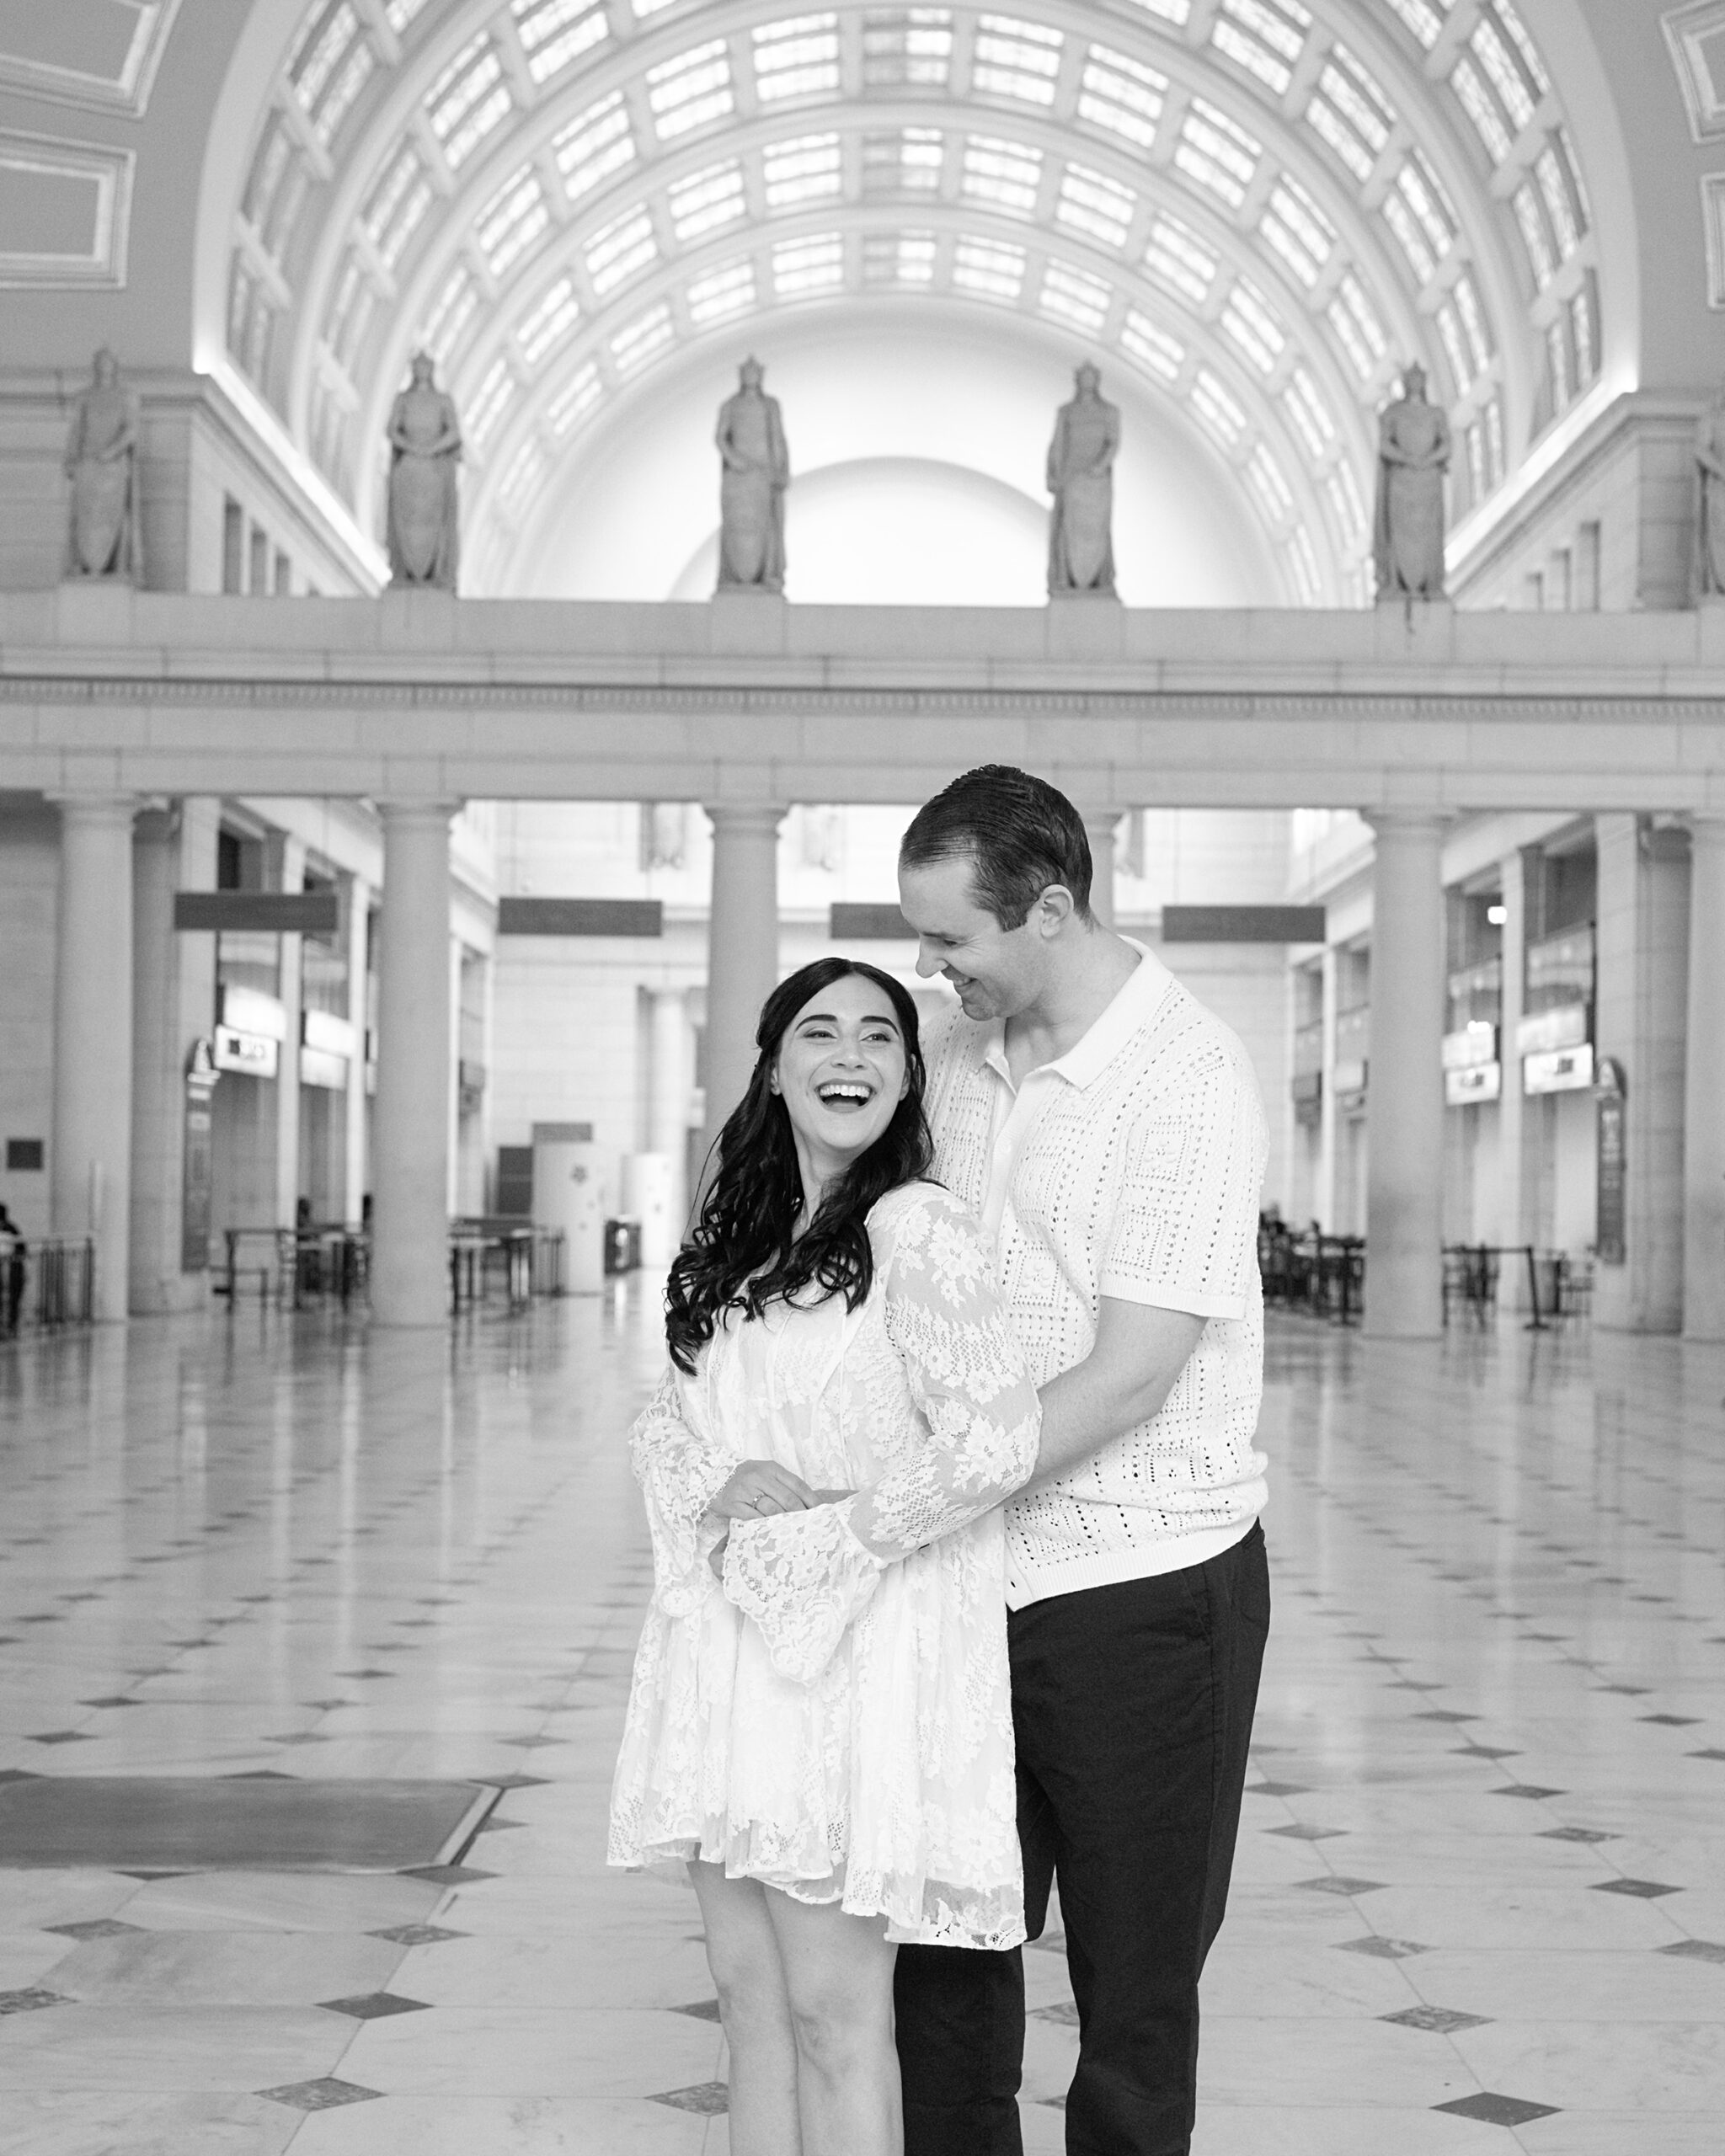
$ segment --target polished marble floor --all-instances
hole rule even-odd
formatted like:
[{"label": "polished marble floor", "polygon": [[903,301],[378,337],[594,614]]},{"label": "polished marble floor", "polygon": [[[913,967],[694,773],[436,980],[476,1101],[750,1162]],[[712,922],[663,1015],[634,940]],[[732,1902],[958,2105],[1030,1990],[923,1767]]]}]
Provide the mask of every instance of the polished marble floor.
[{"label": "polished marble floor", "polygon": [[[467,1321],[451,1337],[375,1335],[262,1310],[0,1348],[0,1785],[21,1775],[467,1779],[503,1791],[483,1829],[453,1863],[371,1874],[46,1869],[0,1849],[0,2156],[721,2155],[724,2062],[691,1894],[601,1868],[605,1795],[649,1563],[621,1435],[658,1358],[650,1314],[636,1294]],[[1199,2156],[1368,2156],[1515,2148],[1563,2156],[1714,2156],[1725,2098],[1725,1351],[1513,1331],[1400,1349],[1291,1321],[1274,1327],[1266,1415],[1277,1613],[1230,1919],[1207,1972]],[[1053,2156],[1075,2037],[1061,1954],[1032,1952],[1026,2148]]]}]

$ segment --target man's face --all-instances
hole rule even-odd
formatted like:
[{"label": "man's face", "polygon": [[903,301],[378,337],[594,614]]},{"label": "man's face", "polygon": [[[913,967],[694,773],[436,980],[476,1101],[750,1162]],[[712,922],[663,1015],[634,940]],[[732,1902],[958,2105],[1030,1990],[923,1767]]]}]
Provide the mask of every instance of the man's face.
[{"label": "man's face", "polygon": [[1007,930],[975,898],[972,857],[966,853],[919,866],[900,865],[900,910],[918,938],[917,973],[923,977],[943,976],[955,988],[966,1016],[983,1022],[1011,1017],[1031,1006],[1042,989],[1048,945],[1037,932],[1038,910],[1034,907],[1024,925]]}]

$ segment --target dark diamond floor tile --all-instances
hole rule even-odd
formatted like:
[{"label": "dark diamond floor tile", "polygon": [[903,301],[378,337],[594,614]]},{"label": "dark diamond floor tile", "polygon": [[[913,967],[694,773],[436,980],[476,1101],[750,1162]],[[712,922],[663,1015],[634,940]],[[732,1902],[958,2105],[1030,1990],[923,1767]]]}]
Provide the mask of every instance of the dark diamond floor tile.
[{"label": "dark diamond floor tile", "polygon": [[1430,1710],[1423,1711],[1412,1718],[1453,1724],[1459,1724],[1480,1719],[1477,1715],[1448,1710]]},{"label": "dark diamond floor tile", "polygon": [[504,1775],[481,1775],[472,1778],[480,1785],[503,1791],[549,1785],[549,1778],[525,1774],[513,1774]]},{"label": "dark diamond floor tile", "polygon": [[728,2112],[728,2084],[710,2081],[674,2090],[658,2093],[647,2100],[674,2108],[705,2116],[718,2116]]},{"label": "dark diamond floor tile", "polygon": [[1694,1726],[1701,1718],[1664,1713],[1656,1713],[1639,1717],[1643,1723],[1673,1727]]},{"label": "dark diamond floor tile", "polygon": [[1455,2100],[1433,2107],[1435,2111],[1506,2127],[1515,2127],[1542,2117],[1556,2115],[1559,2107],[1538,2104],[1493,2092],[1484,2092],[1473,2096]]},{"label": "dark diamond floor tile", "polygon": [[1280,1826],[1265,1830],[1269,1833],[1290,1838],[1313,1842],[1344,1834],[1348,1830],[1327,1828],[1314,1825],[1295,1823]]},{"label": "dark diamond floor tile", "polygon": [[716,1999],[693,2002],[671,2009],[691,2018],[716,2023],[720,2020],[719,2006]]},{"label": "dark diamond floor tile", "polygon": [[1245,1794],[1280,1798],[1299,1794],[1311,1793],[1308,1786],[1290,1782],[1268,1780],[1248,1786]]},{"label": "dark diamond floor tile", "polygon": [[1452,1756],[1469,1757],[1485,1761],[1492,1762],[1521,1755],[1511,1748],[1487,1747],[1470,1743],[1453,1749]]},{"label": "dark diamond floor tile", "polygon": [[1370,1935],[1357,1940],[1339,1943],[1338,1950],[1355,1952],[1374,1958],[1397,1960],[1411,1957],[1431,1950],[1421,1943],[1410,1940]]},{"label": "dark diamond floor tile", "polygon": [[456,1864],[414,1867],[403,1871],[400,1876],[420,1879],[442,1886],[470,1884],[495,1877],[496,1874],[491,1870]]},{"label": "dark diamond floor tile", "polygon": [[114,1919],[101,1919],[45,1926],[43,1929],[79,1941],[86,1941],[128,1935],[141,1935],[143,1928]]},{"label": "dark diamond floor tile", "polygon": [[537,1748],[561,1744],[569,1741],[563,1737],[546,1735],[532,1735],[500,1739],[501,1742],[517,1748]]},{"label": "dark diamond floor tile", "polygon": [[1432,2005],[1420,2005],[1378,2017],[1386,2022],[1428,2032],[1447,2034],[1460,2030],[1487,2025],[1491,2017],[1484,2017]]},{"label": "dark diamond floor tile", "polygon": [[334,1673],[344,1680],[360,1680],[387,1678],[396,1673],[386,1669],[362,1668]]},{"label": "dark diamond floor tile", "polygon": [[1594,1883],[1593,1890],[1639,1898],[1653,1899],[1683,1891],[1676,1886],[1642,1879],[1626,1878]]},{"label": "dark diamond floor tile", "polygon": [[43,2009],[70,2002],[61,1995],[40,1987],[32,1987],[0,1993],[0,2017]]},{"label": "dark diamond floor tile", "polygon": [[8,1784],[19,1781],[40,1780],[44,1778],[27,1770],[14,1769],[0,1769],[0,1784]]},{"label": "dark diamond floor tile", "polygon": [[1367,1879],[1339,1876],[1326,1876],[1295,1883],[1304,1890],[1339,1897],[1350,1897],[1381,1890],[1386,1883]]},{"label": "dark diamond floor tile", "polygon": [[1707,1748],[1692,1752],[1686,1755],[1692,1758],[1713,1761],[1725,1761],[1725,1748]]},{"label": "dark diamond floor tile", "polygon": [[1515,1783],[1501,1786],[1487,1793],[1531,1801],[1541,1801],[1568,1793],[1561,1789],[1536,1785]]},{"label": "dark diamond floor tile", "polygon": [[427,2003],[381,1991],[317,2003],[323,2009],[347,2015],[360,2021],[429,2009]]},{"label": "dark diamond floor tile", "polygon": [[1553,1839],[1566,1843],[1591,1844],[1602,1843],[1620,1838],[1614,1833],[1578,1827],[1564,1827],[1541,1831],[1539,1838]]},{"label": "dark diamond floor tile", "polygon": [[428,1945],[470,1935],[459,1930],[422,1924],[410,1924],[372,1931],[368,1935],[409,1946]]},{"label": "dark diamond floor tile", "polygon": [[1032,2016],[1059,2025],[1077,2027],[1079,2021],[1079,2011],[1075,2003],[1069,2000],[1055,2002],[1032,2010]]},{"label": "dark diamond floor tile", "polygon": [[62,1731],[34,1734],[26,1740],[42,1745],[59,1745],[85,1741],[89,1741],[88,1733],[76,1731]]},{"label": "dark diamond floor tile", "polygon": [[327,2110],[380,2098],[383,2092],[328,2076],[258,2091],[259,2097],[307,2112]]},{"label": "dark diamond floor tile", "polygon": [[1654,1951],[1673,1957],[1725,1966],[1725,1943],[1708,1940],[1689,1939],[1664,1945]]},{"label": "dark diamond floor tile", "polygon": [[127,1695],[113,1695],[81,1700],[79,1704],[93,1709],[109,1710],[142,1706],[144,1703]]}]

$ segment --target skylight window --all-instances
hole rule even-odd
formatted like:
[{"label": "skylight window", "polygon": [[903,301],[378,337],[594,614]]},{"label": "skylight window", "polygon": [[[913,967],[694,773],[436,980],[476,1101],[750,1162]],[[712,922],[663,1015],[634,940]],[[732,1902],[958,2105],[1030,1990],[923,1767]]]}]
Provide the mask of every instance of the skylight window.
[{"label": "skylight window", "polygon": [[1231,344],[1261,372],[1271,373],[1286,347],[1286,335],[1263,295],[1244,278],[1237,280],[1226,298],[1220,318],[1221,328]]},{"label": "skylight window", "polygon": [[326,324],[326,341],[344,366],[349,366],[369,319],[375,293],[354,253],[348,253]]},{"label": "skylight window", "polygon": [[1293,494],[1275,457],[1266,444],[1261,441],[1252,451],[1245,467],[1246,482],[1267,522],[1274,526],[1293,515],[1295,505]]},{"label": "skylight window", "polygon": [[1429,51],[1441,32],[1450,0],[1440,0],[1440,4],[1434,4],[1434,0],[1387,0],[1387,4],[1401,19],[1423,49]]},{"label": "skylight window", "polygon": [[1567,260],[1580,243],[1581,227],[1567,182],[1568,176],[1555,149],[1549,143],[1535,162],[1535,173],[1561,256]]},{"label": "skylight window", "polygon": [[675,328],[668,303],[660,301],[614,334],[609,344],[613,361],[619,373],[627,376],[644,366],[674,341]]},{"label": "skylight window", "polygon": [[1055,213],[1057,221],[1112,247],[1124,246],[1137,205],[1135,194],[1111,178],[1078,165],[1069,165],[1063,174]]},{"label": "skylight window", "polygon": [[1332,47],[1306,113],[1306,121],[1362,184],[1369,178],[1390,136],[1396,115],[1386,93],[1369,71],[1340,44]]},{"label": "skylight window", "polygon": [[1146,12],[1178,27],[1183,27],[1188,19],[1190,10],[1190,0],[1133,0],[1133,3]]},{"label": "skylight window", "polygon": [[752,37],[757,95],[763,103],[805,98],[836,97],[839,88],[839,47],[836,14],[825,13],[795,18],[755,29]]},{"label": "skylight window", "polygon": [[862,157],[862,185],[864,195],[875,197],[903,194],[929,194],[937,190],[944,157],[944,140],[937,130],[908,128],[892,134],[870,135],[864,137]]},{"label": "skylight window", "polygon": [[446,365],[478,306],[478,292],[471,274],[463,264],[453,270],[436,298],[423,328],[420,343],[441,366]]},{"label": "skylight window", "polygon": [[644,19],[654,15],[676,3],[676,0],[631,0],[633,13],[638,19]]},{"label": "skylight window", "polygon": [[529,72],[536,84],[546,83],[579,56],[606,40],[611,32],[605,0],[512,0],[511,8],[518,36],[526,56]]},{"label": "skylight window", "polygon": [[1474,128],[1493,167],[1499,165],[1509,156],[1514,137],[1499,106],[1470,54],[1462,54],[1450,75],[1451,88]]},{"label": "skylight window", "polygon": [[483,33],[464,45],[437,78],[426,101],[427,118],[451,169],[457,169],[512,109],[512,99],[504,79],[501,61],[489,36]]},{"label": "skylight window", "polygon": [[553,139],[553,154],[563,175],[569,198],[573,203],[590,193],[611,175],[633,163],[636,153],[628,113],[621,92],[614,92],[584,110]]},{"label": "skylight window", "polygon": [[833,233],[778,243],[773,249],[771,263],[777,296],[783,301],[814,296],[840,290],[843,280],[843,242],[840,234]]},{"label": "skylight window", "polygon": [[1044,315],[1063,321],[1087,335],[1093,335],[1103,325],[1111,300],[1111,289],[1106,282],[1091,274],[1056,261],[1047,264],[1038,304]]},{"label": "skylight window", "polygon": [[935,90],[946,87],[953,40],[950,13],[945,9],[914,8],[890,13],[868,13],[864,19],[862,35],[863,85],[868,91]]},{"label": "skylight window", "polygon": [[1312,461],[1320,461],[1328,451],[1335,438],[1334,422],[1312,376],[1304,366],[1295,366],[1282,393],[1282,406]]},{"label": "skylight window", "polygon": [[966,140],[960,190],[969,199],[1011,215],[1028,217],[1034,209],[1043,162],[1040,151],[1027,146],[975,136]]},{"label": "skylight window", "polygon": [[362,222],[384,265],[393,271],[420,224],[433,200],[433,190],[416,149],[410,143],[402,148],[371,196],[363,214]]},{"label": "skylight window", "polygon": [[463,412],[463,437],[477,449],[490,435],[516,394],[517,386],[506,355],[501,355],[492,362]]},{"label": "skylight window", "polygon": [[1045,107],[1052,104],[1064,39],[1060,31],[1005,16],[983,14],[979,19],[971,77],[973,89],[978,93]]},{"label": "skylight window", "polygon": [[327,148],[376,67],[376,54],[360,34],[358,20],[350,0],[341,0],[312,31],[296,67],[291,63],[289,73],[296,99],[311,119],[318,141]]},{"label": "skylight window", "polygon": [[1239,208],[1255,172],[1262,146],[1208,100],[1194,96],[1183,126],[1174,159],[1177,167],[1203,189],[1220,198],[1231,208]]},{"label": "skylight window", "polygon": [[1221,0],[1211,35],[1212,45],[1265,84],[1279,98],[1287,90],[1311,22],[1311,15],[1298,0]]},{"label": "skylight window", "polygon": [[1429,281],[1452,243],[1456,232],[1456,219],[1434,172],[1418,150],[1410,150],[1383,205],[1382,215],[1397,239],[1420,285]]},{"label": "skylight window", "polygon": [[1438,310],[1436,318],[1438,330],[1458,393],[1465,394],[1473,379],[1475,371],[1462,333],[1458,316],[1452,304],[1446,301]]},{"label": "skylight window", "polygon": [[1387,353],[1387,339],[1375,312],[1358,280],[1350,274],[1341,278],[1326,316],[1361,382],[1370,381]]},{"label": "skylight window", "polygon": [[545,475],[546,466],[545,455],[537,441],[531,437],[517,448],[499,483],[497,498],[499,507],[506,517],[516,518]]},{"label": "skylight window", "polygon": [[1076,111],[1080,120],[1118,136],[1141,148],[1149,147],[1154,139],[1168,89],[1167,78],[1147,66],[1102,46],[1092,46],[1081,72]]},{"label": "skylight window", "polygon": [[1128,354],[1166,383],[1172,384],[1177,380],[1185,360],[1185,348],[1138,309],[1128,308],[1120,332],[1119,343]]},{"label": "skylight window", "polygon": [[1450,293],[1477,372],[1482,372],[1490,365],[1494,349],[1483,310],[1471,274],[1464,270],[1456,279]]},{"label": "skylight window", "polygon": [[499,278],[526,252],[549,226],[549,213],[537,176],[531,167],[523,167],[508,180],[475,220],[475,237],[489,270]]},{"label": "skylight window", "polygon": [[1557,268],[1556,251],[1535,187],[1529,181],[1519,189],[1513,199],[1512,206],[1536,281],[1541,291],[1551,282]]},{"label": "skylight window", "polygon": [[1575,352],[1578,387],[1593,382],[1599,367],[1597,280],[1592,272],[1588,272],[1571,301],[1569,312]]},{"label": "skylight window", "polygon": [[1513,0],[1482,0],[1488,12],[1494,15],[1519,56],[1536,97],[1549,93],[1551,86],[1537,46],[1525,25]]},{"label": "skylight window", "polygon": [[800,137],[770,146],[763,156],[763,181],[767,207],[773,211],[794,210],[816,201],[836,198],[842,189],[841,150],[836,133]]},{"label": "skylight window", "polygon": [[1337,243],[1337,232],[1313,199],[1300,184],[1285,174],[1274,184],[1258,232],[1272,250],[1308,290],[1315,286]]},{"label": "skylight window", "polygon": [[580,318],[572,278],[566,275],[557,279],[518,323],[515,333],[520,349],[529,365],[537,366],[566,335]]},{"label": "skylight window", "polygon": [[583,362],[565,386],[551,402],[545,411],[546,423],[553,437],[561,440],[597,404],[603,387],[596,362],[590,359]]},{"label": "skylight window", "polygon": [[1537,96],[1519,63],[1519,57],[1490,13],[1482,13],[1468,42],[1501,101],[1513,129],[1518,133],[1532,122]]},{"label": "skylight window", "polygon": [[1336,526],[1344,544],[1352,545],[1364,534],[1365,522],[1363,505],[1353,471],[1346,460],[1338,460],[1325,476],[1325,491]]},{"label": "skylight window", "polygon": [[426,0],[386,0],[385,18],[390,28],[398,35],[403,33],[419,15],[426,3]]},{"label": "skylight window", "polygon": [[1286,544],[1284,553],[1299,599],[1306,606],[1316,606],[1322,595],[1322,587],[1315,551],[1306,526],[1302,523],[1295,526]]},{"label": "skylight window", "polygon": [[864,286],[926,287],[932,284],[937,250],[936,236],[932,232],[909,232],[897,234],[873,233],[863,236],[862,273]]},{"label": "skylight window", "polygon": [[1235,397],[1210,371],[1200,366],[1194,377],[1190,399],[1202,424],[1224,447],[1231,450],[1243,439],[1247,427],[1247,415]]},{"label": "skylight window", "polygon": [[725,265],[694,280],[687,289],[686,303],[691,320],[697,328],[703,329],[753,310],[756,299],[754,268],[750,261],[745,259]]},{"label": "skylight window", "polygon": [[596,232],[588,242],[584,254],[589,278],[595,294],[605,298],[660,258],[650,217],[644,205],[637,205]]},{"label": "skylight window", "polygon": [[1145,255],[1145,267],[1152,277],[1194,305],[1201,305],[1208,295],[1218,267],[1217,257],[1185,227],[1167,216],[1158,216],[1153,225]]},{"label": "skylight window", "polygon": [[681,243],[694,240],[746,215],[746,204],[740,163],[734,158],[674,183],[668,190],[668,205],[676,237]]},{"label": "skylight window", "polygon": [[646,71],[648,100],[660,140],[667,141],[731,114],[735,108],[726,46],[724,40],[712,40]]},{"label": "skylight window", "polygon": [[1016,301],[1022,288],[1025,268],[1025,255],[1023,248],[1001,243],[961,237],[955,248],[953,281],[955,289],[1005,302]]}]

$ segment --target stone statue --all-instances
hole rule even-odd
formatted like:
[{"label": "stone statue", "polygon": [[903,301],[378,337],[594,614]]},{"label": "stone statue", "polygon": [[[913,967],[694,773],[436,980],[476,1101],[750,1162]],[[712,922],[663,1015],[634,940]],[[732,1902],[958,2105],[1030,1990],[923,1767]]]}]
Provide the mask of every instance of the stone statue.
[{"label": "stone statue", "polygon": [[783,494],[790,481],[788,455],[777,401],[762,392],[762,366],[751,356],[740,367],[740,389],[721,407],[715,438],[722,459],[718,588],[741,588],[782,595],[784,579]]},{"label": "stone statue", "polygon": [[452,399],[435,386],[433,360],[422,350],[411,360],[411,384],[395,398],[387,431],[392,451],[387,494],[387,549],[393,584],[456,590],[459,545],[457,469],[462,447],[459,422]]},{"label": "stone statue", "polygon": [[1112,468],[1120,438],[1119,408],[1101,398],[1099,370],[1087,361],[1076,371],[1076,396],[1060,409],[1047,459],[1046,484],[1055,501],[1050,522],[1048,586],[1050,595],[1075,592],[1114,596],[1115,590],[1111,531]]},{"label": "stone statue", "polygon": [[1381,414],[1374,542],[1378,601],[1402,599],[1436,600],[1443,598],[1445,570],[1444,479],[1451,456],[1451,439],[1446,414],[1425,398],[1425,371],[1416,362],[1404,370],[1401,397]]},{"label": "stone statue", "polygon": [[136,452],[142,410],[137,395],[123,386],[115,355],[104,348],[94,355],[92,382],[75,401],[63,465],[72,483],[67,568],[71,576],[139,580],[142,572],[136,476]]},{"label": "stone statue", "polygon": [[1698,422],[1695,451],[1699,483],[1698,578],[1700,595],[1704,598],[1725,595],[1725,385]]}]

